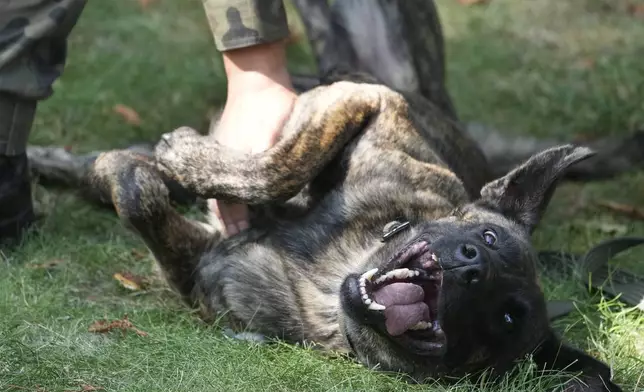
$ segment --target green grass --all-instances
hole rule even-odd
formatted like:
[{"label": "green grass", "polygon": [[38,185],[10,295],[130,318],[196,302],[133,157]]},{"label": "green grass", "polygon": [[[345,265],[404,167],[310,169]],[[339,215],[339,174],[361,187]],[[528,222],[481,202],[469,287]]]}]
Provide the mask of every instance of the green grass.
[{"label": "green grass", "polygon": [[[146,292],[134,294],[120,287],[111,275],[122,270],[155,277],[150,256],[140,257],[132,249],[143,250],[142,244],[129,234],[110,212],[94,208],[69,193],[38,187],[35,192],[43,217],[41,234],[30,238],[19,251],[0,253],[0,390],[78,390],[81,384],[100,386],[107,390],[150,391],[220,390],[225,391],[345,390],[540,391],[561,381],[560,375],[537,377],[527,362],[500,386],[466,383],[412,387],[390,375],[377,374],[345,359],[327,357],[310,349],[285,345],[260,346],[226,339],[219,329],[204,324],[156,279]],[[644,23],[627,12],[622,0],[548,0],[536,1],[494,0],[486,7],[464,7],[451,0],[438,1],[447,40],[449,87],[462,118],[522,133],[570,139],[579,135],[624,135],[644,123],[644,73],[640,62],[644,47]],[[200,2],[159,0],[143,11],[134,0],[91,1],[70,40],[70,56],[64,77],[55,84],[56,94],[40,106],[31,143],[69,145],[77,152],[123,146],[134,142],[155,140],[161,134],[183,124],[205,129],[208,111],[222,103],[226,93],[220,59],[210,36]],[[547,277],[544,284],[549,299],[578,299],[581,310],[555,324],[565,337],[614,365],[617,380],[628,392],[644,389],[644,315],[590,294],[583,283],[563,277]],[[637,205],[644,203],[644,174],[635,173],[610,181],[585,185],[567,184],[561,188],[535,238],[538,248],[580,252],[615,234],[644,235],[644,222],[630,220],[599,208],[595,202],[606,199]],[[120,319],[124,314],[149,336],[88,333],[87,329],[96,319]],[[289,48],[290,66],[300,71],[312,68],[307,47]],[[141,126],[127,125],[112,109],[115,104],[129,105],[141,115]],[[636,251],[623,258],[623,265],[644,274],[644,252]],[[28,266],[55,260],[63,261],[52,269],[35,269]]]}]

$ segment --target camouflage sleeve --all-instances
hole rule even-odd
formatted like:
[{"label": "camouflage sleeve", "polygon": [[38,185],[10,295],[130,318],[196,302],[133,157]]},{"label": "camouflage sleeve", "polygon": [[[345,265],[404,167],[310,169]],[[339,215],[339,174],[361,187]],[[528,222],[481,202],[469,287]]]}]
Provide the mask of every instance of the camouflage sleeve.
[{"label": "camouflage sleeve", "polygon": [[88,0],[22,0],[14,1],[0,0],[0,155],[12,155],[21,154],[24,150],[33,119],[37,101],[46,98],[52,94],[52,84],[61,75],[66,58],[66,40]]},{"label": "camouflage sleeve", "polygon": [[236,49],[266,43],[279,41],[290,35],[283,0],[203,0],[207,18],[214,36],[217,48],[221,51]]}]

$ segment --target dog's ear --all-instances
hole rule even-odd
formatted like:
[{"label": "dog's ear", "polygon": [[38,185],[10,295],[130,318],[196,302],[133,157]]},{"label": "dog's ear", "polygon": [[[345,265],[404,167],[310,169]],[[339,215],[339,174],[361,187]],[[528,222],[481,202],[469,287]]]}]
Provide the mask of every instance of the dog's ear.
[{"label": "dog's ear", "polygon": [[536,350],[533,355],[533,360],[537,364],[539,369],[546,370],[562,370],[574,374],[579,374],[578,378],[566,385],[565,392],[622,392],[621,388],[611,381],[611,371],[609,366],[586,353],[580,350],[563,343],[559,337],[551,329],[546,339]]},{"label": "dog's ear", "polygon": [[506,175],[489,183],[482,188],[481,193],[482,200],[486,203],[491,204],[507,217],[524,225],[531,233],[538,223],[544,210],[547,206],[559,180],[563,177],[567,169],[572,165],[596,154],[588,148],[567,145],[546,150],[534,156],[517,168],[513,170]]}]

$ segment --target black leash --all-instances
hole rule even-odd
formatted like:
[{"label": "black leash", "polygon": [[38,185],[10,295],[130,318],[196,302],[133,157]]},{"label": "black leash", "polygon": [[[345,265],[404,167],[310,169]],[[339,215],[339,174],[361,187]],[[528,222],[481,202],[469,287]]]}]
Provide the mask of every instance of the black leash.
[{"label": "black leash", "polygon": [[[644,311],[644,278],[622,269],[609,269],[609,261],[622,252],[637,246],[644,244],[644,237],[619,237],[602,242],[589,250],[586,254],[580,256],[563,252],[549,251],[539,252],[539,261],[547,270],[566,274],[570,274],[574,268],[578,268],[584,283],[590,283],[591,287],[611,297],[617,297],[620,301]],[[575,309],[574,301],[560,300],[562,301],[549,301],[548,306],[548,314],[551,320],[567,315]]]}]

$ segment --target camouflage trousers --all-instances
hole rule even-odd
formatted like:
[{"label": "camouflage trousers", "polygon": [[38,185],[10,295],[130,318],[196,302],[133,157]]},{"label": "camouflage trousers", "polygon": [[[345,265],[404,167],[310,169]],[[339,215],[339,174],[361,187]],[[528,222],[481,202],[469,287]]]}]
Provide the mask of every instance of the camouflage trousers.
[{"label": "camouflage trousers", "polygon": [[[0,0],[0,155],[18,155],[24,153],[38,102],[52,95],[52,84],[62,74],[67,55],[67,39],[88,0]],[[204,7],[218,50],[223,51],[278,41],[287,37],[289,33],[285,9],[282,0],[203,0]]]}]

